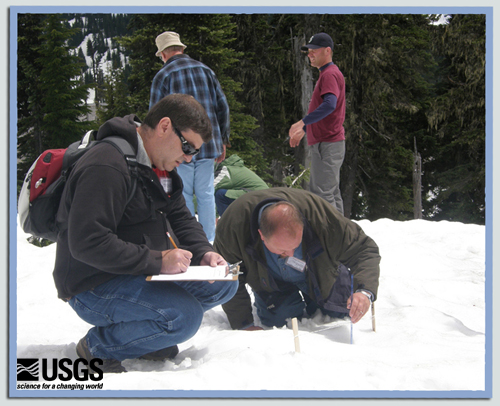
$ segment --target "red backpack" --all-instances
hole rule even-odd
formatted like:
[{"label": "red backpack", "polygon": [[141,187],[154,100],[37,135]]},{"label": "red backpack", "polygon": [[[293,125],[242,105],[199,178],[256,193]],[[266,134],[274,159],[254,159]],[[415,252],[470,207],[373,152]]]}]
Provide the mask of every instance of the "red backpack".
[{"label": "red backpack", "polygon": [[57,240],[58,228],[56,222],[56,217],[63,190],[69,175],[79,158],[93,147],[99,143],[106,142],[116,147],[126,160],[132,179],[132,186],[127,200],[127,204],[132,198],[135,192],[137,177],[137,164],[135,152],[129,142],[122,138],[113,136],[99,141],[95,140],[96,131],[89,131],[81,140],[73,143],[65,149],[52,149],[44,151],[31,166],[25,177],[18,201],[18,209],[20,225],[24,232],[31,234],[35,237],[47,239],[54,242]]}]

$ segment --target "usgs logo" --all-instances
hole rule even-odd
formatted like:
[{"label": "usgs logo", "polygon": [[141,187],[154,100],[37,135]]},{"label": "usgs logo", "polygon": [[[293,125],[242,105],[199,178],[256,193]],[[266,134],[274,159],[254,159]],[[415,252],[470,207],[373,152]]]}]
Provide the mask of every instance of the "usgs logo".
[{"label": "usgs logo", "polygon": [[80,381],[99,381],[103,379],[103,372],[100,368],[103,364],[103,360],[96,358],[89,361],[82,358],[74,360],[68,358],[56,359],[17,358],[17,381],[29,382],[38,381],[53,381],[57,379],[61,381],[69,381],[73,379]]}]

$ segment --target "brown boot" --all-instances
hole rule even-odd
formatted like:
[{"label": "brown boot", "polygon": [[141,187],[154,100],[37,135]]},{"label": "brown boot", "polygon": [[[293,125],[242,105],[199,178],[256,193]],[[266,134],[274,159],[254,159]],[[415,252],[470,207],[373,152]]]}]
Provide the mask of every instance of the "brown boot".
[{"label": "brown boot", "polygon": [[[101,371],[105,373],[118,373],[127,372],[125,368],[122,366],[120,361],[113,359],[103,359],[92,355],[89,349],[86,337],[83,337],[78,343],[76,347],[76,352],[79,357],[85,359],[90,362],[90,360],[97,358],[102,359],[103,363],[100,367]],[[93,370],[89,366],[88,368],[90,372],[98,372]]]}]

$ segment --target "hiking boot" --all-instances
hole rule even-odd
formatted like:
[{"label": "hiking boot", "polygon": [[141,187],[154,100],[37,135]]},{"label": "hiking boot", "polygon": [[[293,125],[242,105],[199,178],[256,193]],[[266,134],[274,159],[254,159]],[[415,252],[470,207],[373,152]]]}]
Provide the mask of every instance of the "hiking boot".
[{"label": "hiking boot", "polygon": [[149,353],[139,357],[139,359],[149,360],[154,361],[165,361],[169,359],[173,359],[179,352],[178,346],[174,344],[174,346],[169,347]]},{"label": "hiking boot", "polygon": [[[83,337],[78,343],[76,347],[76,352],[79,357],[85,359],[89,362],[93,359],[98,358],[102,360],[103,364],[99,366],[100,370],[105,373],[118,373],[127,372],[125,368],[122,366],[120,361],[113,359],[103,359],[92,355],[88,347],[86,337]],[[89,364],[86,368],[92,373],[96,373],[100,372],[92,369]]]}]

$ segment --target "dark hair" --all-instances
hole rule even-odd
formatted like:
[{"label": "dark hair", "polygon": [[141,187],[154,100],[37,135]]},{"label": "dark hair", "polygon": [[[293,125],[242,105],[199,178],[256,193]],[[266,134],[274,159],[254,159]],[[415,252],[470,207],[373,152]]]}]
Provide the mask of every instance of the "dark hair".
[{"label": "dark hair", "polygon": [[144,125],[152,129],[156,128],[159,122],[165,117],[169,117],[179,131],[191,130],[201,136],[203,142],[208,143],[212,138],[212,128],[210,120],[204,108],[193,96],[184,94],[171,94],[166,96],[159,101],[150,109],[143,122]]},{"label": "dark hair", "polygon": [[[291,235],[295,235],[298,227],[304,228],[304,221],[302,215],[296,206],[286,201],[280,201],[265,208],[262,213],[260,220],[259,229],[264,237],[268,238],[275,234],[279,230],[283,230]],[[279,207],[282,207],[281,211],[275,212]]]}]

